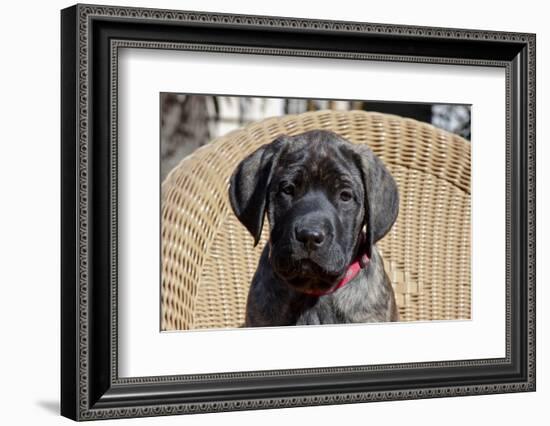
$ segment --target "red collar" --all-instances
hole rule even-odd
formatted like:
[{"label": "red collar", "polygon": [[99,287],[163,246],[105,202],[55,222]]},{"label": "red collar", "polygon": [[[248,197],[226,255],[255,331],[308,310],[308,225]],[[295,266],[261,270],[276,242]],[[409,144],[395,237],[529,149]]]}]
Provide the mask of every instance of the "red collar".
[{"label": "red collar", "polygon": [[313,296],[317,296],[317,297],[334,293],[334,292],[343,287],[357,276],[361,270],[361,269],[366,268],[370,260],[366,253],[362,253],[356,257],[354,261],[350,264],[344,276],[337,285],[326,291],[315,290],[311,290],[301,291],[307,294]]}]

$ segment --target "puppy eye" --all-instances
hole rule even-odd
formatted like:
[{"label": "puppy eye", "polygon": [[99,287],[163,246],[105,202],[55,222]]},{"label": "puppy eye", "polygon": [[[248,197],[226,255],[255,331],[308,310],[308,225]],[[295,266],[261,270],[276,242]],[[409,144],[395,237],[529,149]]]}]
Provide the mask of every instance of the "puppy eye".
[{"label": "puppy eye", "polygon": [[350,201],[353,197],[353,193],[351,191],[347,190],[344,190],[340,192],[340,199],[345,202],[346,202]]},{"label": "puppy eye", "polygon": [[295,192],[295,186],[291,184],[286,184],[282,186],[280,190],[285,194],[291,196],[293,196]]}]

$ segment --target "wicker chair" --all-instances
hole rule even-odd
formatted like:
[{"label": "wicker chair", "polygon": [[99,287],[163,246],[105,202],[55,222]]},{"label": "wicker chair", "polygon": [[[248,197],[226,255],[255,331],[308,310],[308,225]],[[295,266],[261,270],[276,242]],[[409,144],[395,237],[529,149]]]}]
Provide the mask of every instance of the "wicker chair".
[{"label": "wicker chair", "polygon": [[240,160],[261,145],[269,142],[282,133],[292,135],[313,129],[329,129],[356,143],[367,143],[390,169],[398,184],[401,198],[399,217],[389,234],[378,243],[386,263],[386,269],[393,283],[402,321],[470,319],[470,295],[470,143],[461,138],[427,124],[391,115],[358,111],[320,111],[266,119],[218,138],[183,160],[168,176],[162,186],[162,330],[238,327],[242,325],[248,288],[262,248],[268,236],[267,223],[259,245],[254,249],[252,238],[234,216],[227,200],[228,178]]}]

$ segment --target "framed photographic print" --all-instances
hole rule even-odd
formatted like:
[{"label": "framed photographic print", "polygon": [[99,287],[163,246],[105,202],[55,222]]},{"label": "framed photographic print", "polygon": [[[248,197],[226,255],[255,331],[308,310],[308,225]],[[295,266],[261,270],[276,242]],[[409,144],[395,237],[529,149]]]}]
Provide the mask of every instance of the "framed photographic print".
[{"label": "framed photographic print", "polygon": [[77,5],[61,11],[62,89],[62,274],[61,291],[62,343],[61,412],[65,417],[84,420],[514,392],[535,391],[535,35],[531,34],[86,5]]}]

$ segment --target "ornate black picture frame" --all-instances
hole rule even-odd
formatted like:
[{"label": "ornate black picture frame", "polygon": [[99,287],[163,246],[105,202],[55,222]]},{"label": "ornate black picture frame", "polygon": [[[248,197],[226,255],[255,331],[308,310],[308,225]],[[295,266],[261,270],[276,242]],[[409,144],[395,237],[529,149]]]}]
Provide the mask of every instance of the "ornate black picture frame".
[{"label": "ornate black picture frame", "polygon": [[[84,5],[76,5],[61,12],[62,87],[61,150],[62,230],[61,335],[61,414],[75,420],[82,420],[362,402],[527,391],[535,391],[535,34],[531,34],[267,17]],[[505,358],[383,365],[176,376],[122,378],[118,377],[117,338],[117,131],[116,127],[117,51],[122,46],[153,49],[172,49],[371,60],[500,67],[506,72],[506,238],[506,354]]]}]

